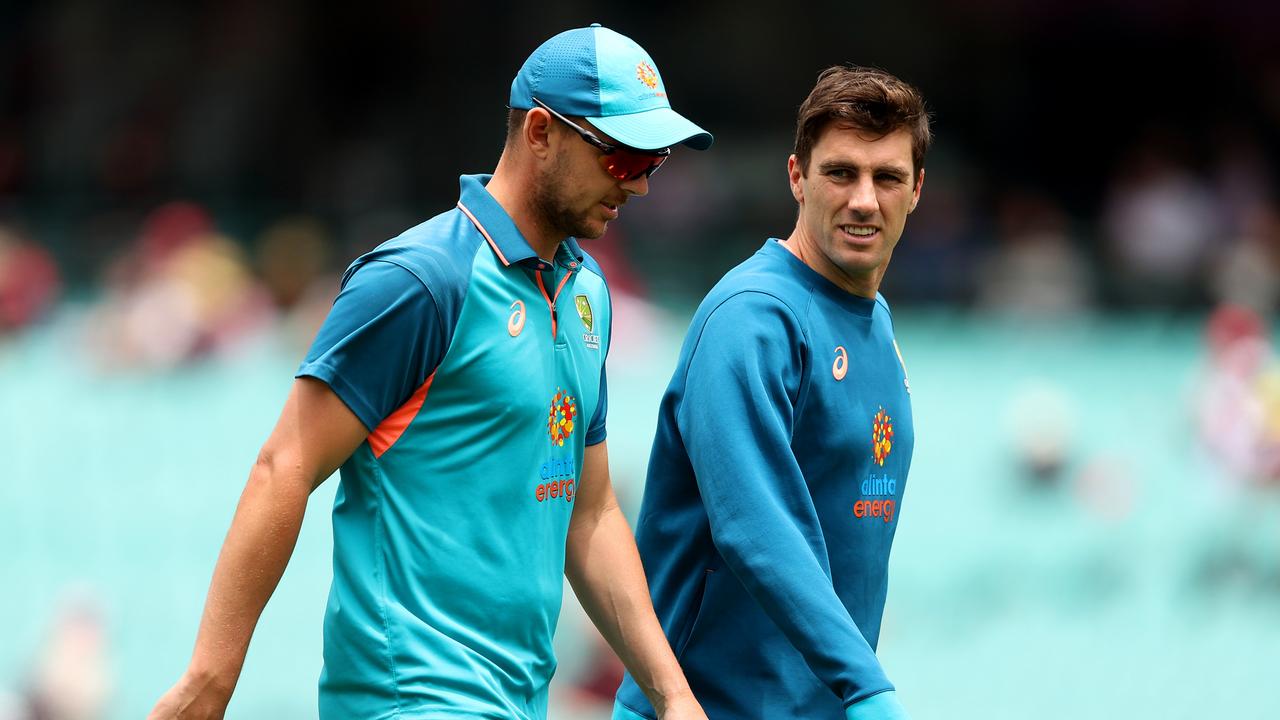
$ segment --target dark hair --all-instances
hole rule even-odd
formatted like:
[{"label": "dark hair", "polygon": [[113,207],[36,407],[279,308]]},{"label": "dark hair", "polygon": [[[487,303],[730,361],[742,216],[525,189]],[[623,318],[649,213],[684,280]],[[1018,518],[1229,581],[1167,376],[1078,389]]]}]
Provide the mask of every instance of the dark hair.
[{"label": "dark hair", "polygon": [[923,165],[924,155],[931,142],[930,119],[922,97],[917,89],[883,70],[857,66],[835,66],[824,70],[799,110],[794,151],[802,171],[806,173],[813,148],[829,123],[836,122],[882,136],[904,128],[911,132],[913,171],[917,177]]},{"label": "dark hair", "polygon": [[507,121],[507,142],[510,142],[519,135],[522,129],[523,123],[528,111],[524,109],[512,108],[509,111]]}]

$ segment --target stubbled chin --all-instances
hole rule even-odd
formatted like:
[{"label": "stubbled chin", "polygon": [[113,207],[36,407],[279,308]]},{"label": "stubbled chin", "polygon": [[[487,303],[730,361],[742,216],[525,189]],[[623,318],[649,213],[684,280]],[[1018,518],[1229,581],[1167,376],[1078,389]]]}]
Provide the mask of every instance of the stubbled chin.
[{"label": "stubbled chin", "polygon": [[592,220],[583,224],[578,235],[576,237],[582,239],[596,239],[602,236],[606,231],[608,227],[608,221],[598,221]]}]

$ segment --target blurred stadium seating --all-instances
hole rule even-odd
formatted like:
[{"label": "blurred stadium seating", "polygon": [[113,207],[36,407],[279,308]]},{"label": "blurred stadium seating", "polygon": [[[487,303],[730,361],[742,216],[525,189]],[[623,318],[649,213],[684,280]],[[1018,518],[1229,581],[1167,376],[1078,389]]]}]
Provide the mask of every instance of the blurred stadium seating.
[{"label": "blurred stadium seating", "polygon": [[[1198,441],[1196,399],[1208,360],[1200,323],[1156,318],[1094,319],[1043,330],[966,315],[904,312],[896,320],[912,383],[918,442],[896,549],[881,655],[917,718],[1205,717],[1267,718],[1280,701],[1272,679],[1280,657],[1280,487],[1241,484]],[[104,374],[75,349],[80,316],[70,311],[46,327],[0,347],[0,430],[8,472],[0,488],[0,539],[8,549],[0,613],[0,668],[18,692],[68,599],[91,598],[104,622],[102,657],[111,682],[108,718],[138,717],[175,676],[189,654],[211,568],[249,465],[287,389],[298,354],[267,332],[235,356],[201,362],[169,373]],[[312,717],[322,614],[329,573],[328,509],[336,483],[331,481],[316,492],[293,563],[264,615],[229,717]],[[647,349],[615,364],[610,423],[612,465],[624,504],[635,512],[658,400],[687,318],[657,313]],[[570,599],[558,640],[557,717],[605,718],[598,700],[573,688],[598,668],[592,631]]]}]

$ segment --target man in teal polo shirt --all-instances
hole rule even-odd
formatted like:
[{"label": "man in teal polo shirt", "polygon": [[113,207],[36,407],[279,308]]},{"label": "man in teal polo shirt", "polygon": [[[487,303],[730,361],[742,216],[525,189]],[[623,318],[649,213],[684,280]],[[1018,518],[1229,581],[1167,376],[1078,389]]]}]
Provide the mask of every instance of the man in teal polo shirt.
[{"label": "man in teal polo shirt", "polygon": [[530,55],[511,86],[508,140],[493,176],[462,176],[458,205],[356,259],[343,278],[341,292],[299,371],[283,413],[254,466],[216,568],[192,659],[184,676],[156,705],[151,718],[221,718],[238,676],[254,626],[293,549],[309,492],[340,466],[342,476],[334,508],[334,577],[326,613],[321,718],[544,718],[555,661],[552,643],[566,574],[584,607],[665,719],[703,718],[656,619],[629,526],[617,506],[607,470],[605,357],[612,337],[610,295],[601,270],[574,239],[599,237],[629,199],[647,194],[649,178],[678,143],[705,150],[712,136],[673,111],[655,64],[639,44],[597,25],[558,34]]}]

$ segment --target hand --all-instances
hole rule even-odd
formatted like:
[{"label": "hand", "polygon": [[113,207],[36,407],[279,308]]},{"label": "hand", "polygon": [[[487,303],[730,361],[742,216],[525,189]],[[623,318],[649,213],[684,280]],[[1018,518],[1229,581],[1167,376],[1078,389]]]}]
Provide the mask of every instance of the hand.
[{"label": "hand", "polygon": [[658,720],[707,720],[707,716],[691,692],[687,692],[683,694],[667,700],[664,707],[658,711]]},{"label": "hand", "polygon": [[146,720],[221,720],[224,716],[227,705],[230,699],[230,692],[219,688],[212,680],[194,678],[189,673],[185,675],[161,697]]}]

